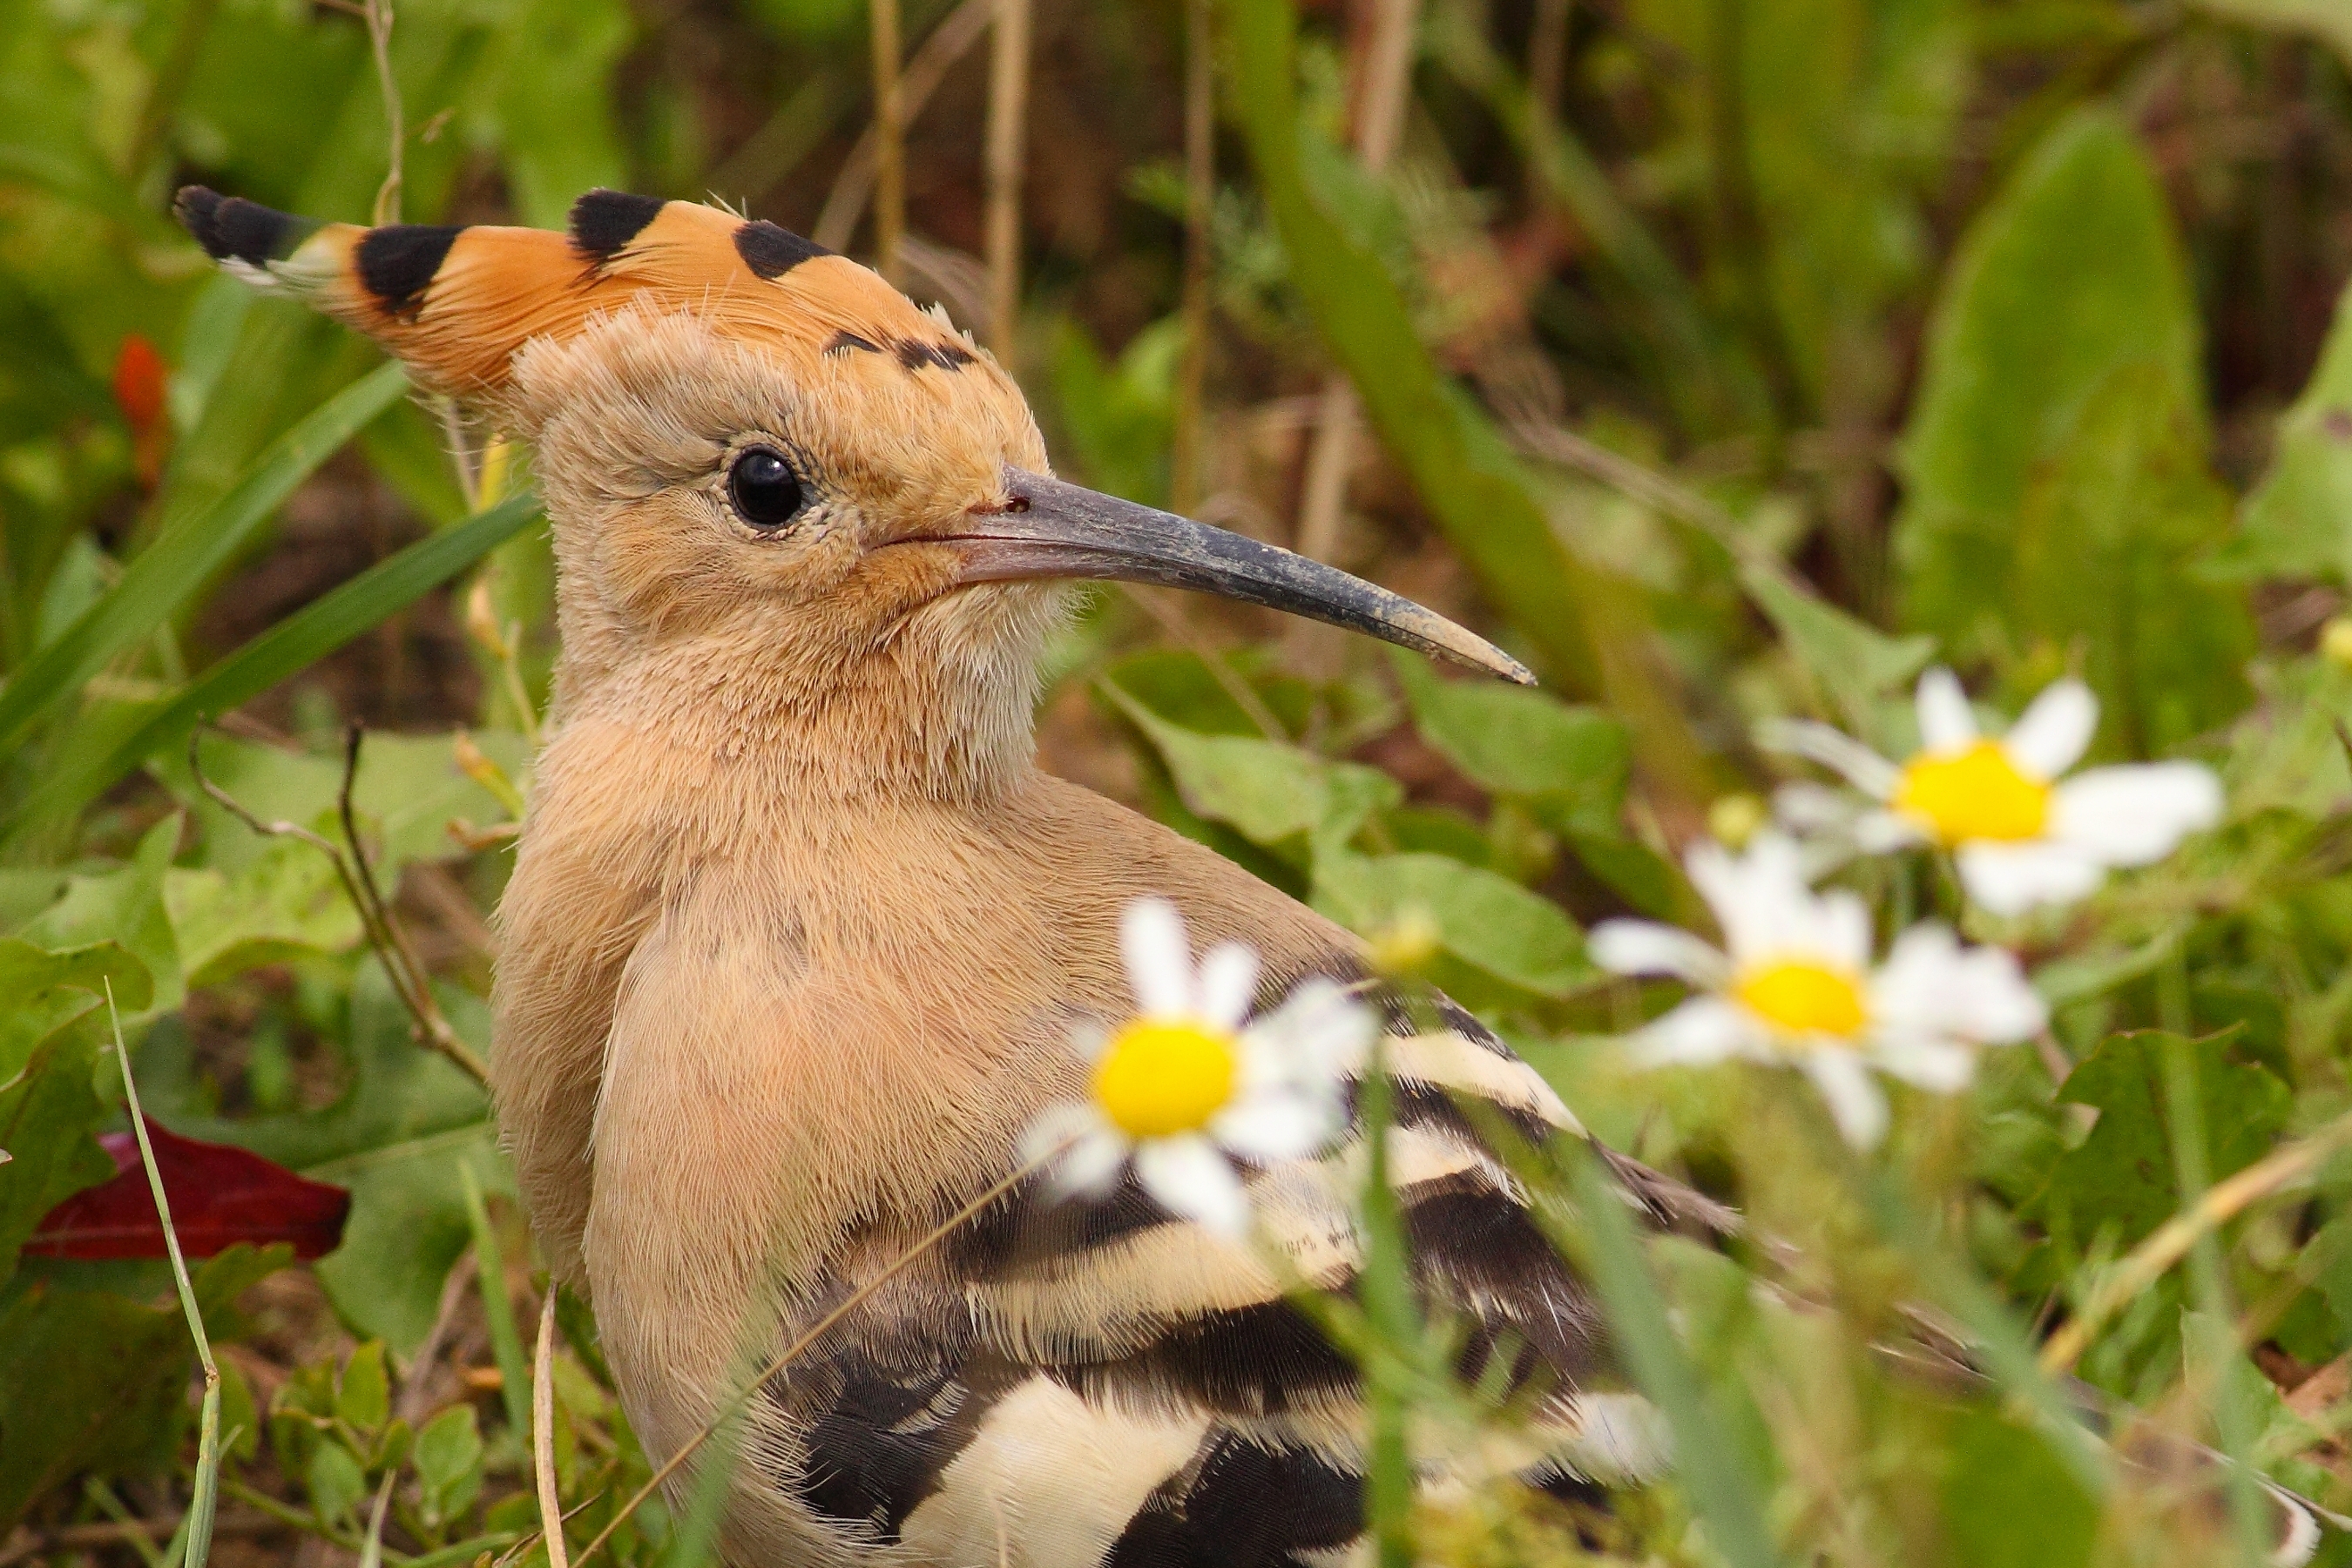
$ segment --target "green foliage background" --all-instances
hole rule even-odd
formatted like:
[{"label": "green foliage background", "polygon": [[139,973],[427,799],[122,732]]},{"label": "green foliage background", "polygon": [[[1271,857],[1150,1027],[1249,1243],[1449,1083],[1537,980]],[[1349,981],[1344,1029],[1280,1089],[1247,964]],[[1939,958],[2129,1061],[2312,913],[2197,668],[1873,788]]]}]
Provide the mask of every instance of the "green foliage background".
[{"label": "green foliage background", "polygon": [[[1324,380],[1350,379],[1366,425],[1340,513],[1339,559],[1481,626],[1541,672],[1542,691],[1496,689],[1213,605],[1104,595],[1057,647],[1040,727],[1047,763],[1136,803],[1370,936],[1425,917],[1437,984],[1505,1028],[1607,1142],[1738,1203],[1796,1259],[1635,1240],[1604,1202],[1563,1242],[1601,1280],[1629,1358],[1675,1423],[1685,1471],[1594,1526],[1590,1551],[1625,1561],[2072,1564],[2241,1560],[2226,1514],[2068,1436],[2033,1349],[2201,1191],[2352,1115],[2346,1014],[2352,1005],[2352,9],[2335,0],[1423,0],[1401,153],[1375,174],[1348,151],[1374,5],[1215,0],[1218,129],[1202,314],[1184,313],[1183,5],[1038,0],[1017,372],[1076,478],[1292,542]],[[187,1499],[191,1352],[161,1267],[18,1258],[44,1213],[111,1171],[95,1136],[122,1121],[103,996],[110,986],[149,1108],[179,1132],[241,1144],[355,1194],[344,1247],[311,1269],[246,1248],[205,1264],[195,1284],[227,1372],[227,1557],[286,1558],[304,1536],[415,1564],[530,1548],[522,1321],[542,1290],[480,1090],[416,1039],[399,984],[318,847],[258,833],[205,792],[189,763],[258,819],[337,835],[343,723],[368,725],[352,814],[454,1037],[484,1055],[495,908],[551,665],[551,567],[530,490],[352,335],[215,273],[167,216],[188,179],[315,216],[363,220],[385,179],[390,117],[362,19],[326,0],[0,0],[0,1560],[152,1556]],[[1765,720],[1821,717],[1897,756],[1914,742],[1908,689],[1937,659],[2004,713],[2067,671],[2100,696],[2099,759],[2201,758],[2229,784],[2223,826],[2074,911],[1970,931],[2023,952],[2056,1020],[2041,1045],[1995,1053],[1967,1096],[1904,1098],[1885,1151],[1851,1158],[1806,1096],[1766,1073],[1633,1073],[1616,1038],[1672,998],[1598,973],[1582,932],[1612,913],[1698,921],[1676,855],[1702,830],[1738,831],[1792,768],[1750,739]],[[811,230],[868,119],[866,8],[856,0],[398,0],[391,40],[407,219],[553,225],[593,184],[725,200]],[[2329,1157],[2248,1203],[2090,1333],[2076,1372],[2153,1430],[2209,1442],[2338,1508],[2351,1505],[2352,1169]],[[910,226],[939,261],[915,285],[971,319],[986,49],[951,66],[909,136]],[[582,1541],[645,1479],[580,1303],[563,1300],[555,1456]],[[1415,1521],[1432,1559],[1474,1564],[1575,1560],[1528,1498],[1498,1492]],[[1976,1338],[1992,1384],[1957,1394],[1885,1364],[1909,1303],[1940,1310]],[[1947,871],[1924,856],[1846,873],[1892,915],[1956,910]],[[609,1550],[631,1563],[694,1557],[657,1501],[623,1523]],[[1433,1420],[1507,1421],[1465,1392],[1428,1386]],[[930,37],[950,0],[905,0],[909,38]],[[1530,1173],[1572,1211],[1589,1172]]]}]

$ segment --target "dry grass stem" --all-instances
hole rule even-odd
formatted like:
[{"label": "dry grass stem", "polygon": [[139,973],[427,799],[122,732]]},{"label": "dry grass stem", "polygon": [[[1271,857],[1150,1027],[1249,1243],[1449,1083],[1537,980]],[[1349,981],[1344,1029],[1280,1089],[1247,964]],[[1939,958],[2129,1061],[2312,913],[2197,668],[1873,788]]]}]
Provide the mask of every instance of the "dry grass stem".
[{"label": "dry grass stem", "polygon": [[875,252],[877,268],[895,286],[900,283],[898,247],[905,223],[904,116],[901,93],[901,44],[899,0],[869,0],[876,145]]},{"label": "dry grass stem", "polygon": [[990,90],[985,153],[986,198],[985,245],[988,280],[986,330],[992,353],[1008,369],[1013,364],[1017,336],[1021,276],[1021,196],[1024,167],[1032,16],[1031,0],[995,0],[992,39]]},{"label": "dry grass stem", "polygon": [[532,1379],[532,1426],[533,1466],[542,1538],[545,1542],[550,1568],[569,1568],[554,1456],[553,1339],[556,1311],[556,1288],[551,1280],[542,1300],[536,1341]]},{"label": "dry grass stem", "polygon": [[[898,78],[900,131],[916,120],[949,70],[987,30],[995,0],[966,0],[928,36]],[[877,123],[869,123],[844,162],[810,236],[817,243],[835,251],[846,249],[874,193],[879,154]]]}]

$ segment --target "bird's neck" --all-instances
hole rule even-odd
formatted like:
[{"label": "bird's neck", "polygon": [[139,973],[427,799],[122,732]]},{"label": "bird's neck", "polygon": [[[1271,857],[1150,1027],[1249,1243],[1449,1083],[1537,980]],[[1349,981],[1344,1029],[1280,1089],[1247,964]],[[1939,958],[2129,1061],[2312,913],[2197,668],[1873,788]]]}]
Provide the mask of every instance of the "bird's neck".
[{"label": "bird's neck", "polygon": [[1036,659],[1031,637],[1002,637],[949,651],[936,636],[901,635],[851,658],[764,657],[756,638],[735,632],[675,639],[641,654],[586,670],[568,667],[559,672],[558,724],[590,718],[658,740],[667,752],[705,756],[782,799],[810,804],[887,799],[983,809],[1019,786],[1034,772]]}]

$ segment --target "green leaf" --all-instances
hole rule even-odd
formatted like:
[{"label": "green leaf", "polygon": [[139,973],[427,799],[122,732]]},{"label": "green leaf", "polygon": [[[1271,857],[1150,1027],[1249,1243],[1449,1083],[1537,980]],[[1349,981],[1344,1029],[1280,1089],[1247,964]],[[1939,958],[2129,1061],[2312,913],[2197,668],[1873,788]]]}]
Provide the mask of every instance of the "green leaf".
[{"label": "green leaf", "polygon": [[1868,737],[1874,729],[1877,700],[1915,678],[1933,656],[1937,639],[1923,634],[1893,637],[1801,587],[1795,581],[1752,565],[1741,573],[1745,587],[1781,636],[1787,648],[1833,706],[1837,716],[1854,731]]},{"label": "green leaf", "polygon": [[280,837],[233,875],[212,869],[173,869],[166,875],[163,895],[190,987],[203,987],[255,966],[281,961],[302,952],[341,952],[356,944],[362,933],[362,922],[331,859],[315,845]]},{"label": "green leaf", "polygon": [[1559,906],[1497,873],[1437,855],[1416,853],[1370,857],[1342,853],[1321,858],[1316,862],[1313,904],[1318,910],[1363,935],[1376,934],[1406,911],[1417,911],[1435,921],[1442,947],[1454,956],[1510,984],[1542,994],[1562,994],[1590,984],[1595,973],[1584,957],[1582,937],[1574,922]]},{"label": "green leaf", "polygon": [[1909,625],[1941,636],[1956,657],[1979,652],[2007,612],[2011,531],[2037,467],[2063,447],[2086,405],[2121,366],[2147,361],[2201,451],[2204,422],[2199,331],[2189,280],[2165,196],[2128,128],[2111,110],[2085,108],[2053,129],[1969,229],[1938,297],[1929,328],[1922,379],[1899,456],[1907,490],[1895,536]]},{"label": "green leaf", "polygon": [[484,1449],[473,1405],[457,1404],[441,1411],[418,1431],[410,1456],[420,1487],[420,1511],[427,1527],[436,1529],[465,1512],[478,1493],[483,1477]]},{"label": "green leaf", "polygon": [[2241,590],[2205,580],[2190,569],[2198,555],[2221,539],[2229,526],[2229,496],[2205,468],[2194,415],[2179,399],[2168,374],[2149,361],[2121,366],[2094,390],[2069,433],[2030,486],[2015,524],[2013,576],[2005,605],[2011,635],[2025,645],[2086,655],[2082,673],[2100,698],[2105,749],[2140,757],[2160,753],[2235,716],[2249,696],[2242,669],[2256,649],[2255,627]]},{"label": "green leaf", "polygon": [[[2087,1139],[2059,1159],[2047,1185],[2025,1210],[2077,1249],[2086,1247],[2105,1227],[2114,1226],[2118,1246],[2134,1246],[2179,1208],[2162,1083],[2162,1052],[2168,1037],[2154,1030],[2111,1036],[2068,1077],[2060,1100],[2094,1107],[2100,1114]],[[2286,1085],[2264,1068],[2231,1060],[2226,1037],[2192,1042],[2206,1131],[2210,1178],[2218,1182],[2267,1152],[2287,1119],[2292,1096]]]},{"label": "green leaf", "polygon": [[[157,822],[142,837],[131,860],[113,870],[68,877],[63,896],[28,921],[16,933],[23,940],[55,952],[99,942],[115,941],[136,956],[152,982],[144,1007],[160,1011],[177,1007],[185,995],[182,963],[163,893],[182,828],[182,820],[176,815]],[[132,1011],[129,999],[118,994],[117,1007],[128,1014]]]},{"label": "green leaf", "polygon": [[1254,842],[1271,847],[1303,838],[1316,858],[1344,847],[1374,814],[1402,803],[1402,787],[1378,769],[1323,759],[1296,747],[1245,737],[1201,734],[1167,722],[1112,687],[1113,697],[1163,756],[1186,804],[1200,815],[1227,823]]},{"label": "green leaf", "polygon": [[122,944],[109,941],[54,951],[17,939],[0,940],[0,1083],[5,1083],[25,1068],[35,1050],[72,1023],[105,1006],[105,989],[110,984],[119,1010],[125,1013],[142,1012],[148,1005],[152,988],[146,966]]},{"label": "green leaf", "polygon": [[363,1434],[373,1434],[390,1418],[390,1401],[383,1342],[373,1340],[355,1347],[338,1380],[335,1413],[338,1420]]},{"label": "green leaf", "polygon": [[368,1491],[365,1475],[358,1458],[339,1442],[328,1440],[320,1442],[306,1468],[305,1479],[311,1507],[321,1521],[333,1525],[350,1515]]},{"label": "green leaf", "polygon": [[493,87],[488,107],[501,132],[504,168],[521,222],[538,227],[562,229],[572,201],[584,190],[625,185],[627,168],[611,110],[614,99],[607,85],[634,33],[629,9],[615,0],[517,0],[511,21],[499,32],[499,57],[488,72]]},{"label": "green leaf", "polygon": [[10,829],[11,841],[19,841],[37,827],[71,816],[108,786],[156,753],[178,746],[198,722],[228,711],[328,655],[460,573],[530,523],[540,513],[536,495],[523,491],[457,527],[425,539],[342,584],[262,633],[173,696],[142,710],[128,733],[110,746],[75,752],[26,802]]},{"label": "green leaf", "polygon": [[399,365],[387,363],[341,391],[272,445],[221,499],[173,520],[125,570],[118,583],[15,675],[0,696],[0,752],[11,748],[39,718],[76,694],[91,675],[162,626],[231,559],[295,489],[360,429],[400,398],[409,384]]},{"label": "green leaf", "polygon": [[2318,363],[2300,396],[2277,423],[2272,468],[2243,503],[2240,533],[2222,558],[2225,567],[2245,576],[2327,576],[2352,583],[2352,287],[2341,296]]},{"label": "green leaf", "polygon": [[1956,1566],[1999,1563],[2007,1568],[2074,1568],[2089,1563],[2100,1525],[2098,1503],[2040,1435],[1988,1409],[1961,1411],[1952,1421],[1941,1497],[1949,1563]]},{"label": "green leaf", "polygon": [[1421,734],[1470,780],[1494,794],[1545,798],[1591,816],[1598,824],[1613,827],[1626,782],[1630,753],[1624,724],[1595,708],[1571,706],[1539,691],[1486,681],[1443,679],[1421,659],[1403,655],[1391,659]]},{"label": "green leaf", "polygon": [[[188,1385],[194,1355],[187,1322],[177,1301],[153,1308],[106,1291],[38,1289],[19,1291],[0,1311],[0,1530],[12,1529],[28,1502],[77,1472],[154,1472],[169,1468],[189,1416]],[[193,1284],[209,1335],[227,1338],[236,1295],[291,1260],[290,1247],[254,1248],[240,1244],[195,1268]]]}]

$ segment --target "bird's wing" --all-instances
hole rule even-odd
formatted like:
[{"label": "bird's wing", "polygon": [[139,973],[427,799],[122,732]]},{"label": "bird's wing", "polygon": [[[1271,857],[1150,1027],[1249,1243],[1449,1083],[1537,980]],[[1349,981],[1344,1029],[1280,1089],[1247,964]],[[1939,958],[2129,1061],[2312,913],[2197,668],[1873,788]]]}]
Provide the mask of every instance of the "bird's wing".
[{"label": "bird's wing", "polygon": [[[1307,1562],[1348,1548],[1360,1533],[1361,1405],[1356,1365],[1286,1296],[1284,1272],[1345,1295],[1362,1259],[1350,1205],[1364,1165],[1361,1138],[1351,1135],[1322,1157],[1255,1169],[1251,1195],[1286,1259],[1281,1269],[1162,1207],[1130,1176],[1101,1199],[1059,1198],[1035,1175],[1001,1196],[919,1266],[892,1279],[763,1392],[772,1484],[844,1546],[914,1561],[1070,1564]],[[1517,1392],[1528,1412],[1525,1440],[1498,1464],[1564,1492],[1649,1475],[1664,1458],[1659,1421],[1617,1373],[1594,1297],[1549,1245],[1504,1166],[1475,1135],[1460,1102],[1479,1101],[1528,1139],[1583,1133],[1549,1086],[1471,1016],[1447,1004],[1441,1029],[1394,1028],[1388,1056],[1397,1086],[1391,1173],[1424,1305],[1457,1324],[1463,1375]],[[1737,1226],[1729,1212],[1635,1163],[1606,1155],[1629,1200],[1656,1226],[1721,1236]],[[791,1316],[803,1325],[835,1306],[883,1259],[878,1247],[810,1294]]]}]

